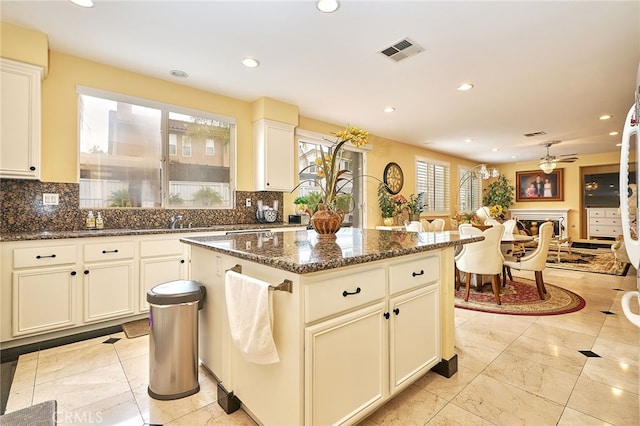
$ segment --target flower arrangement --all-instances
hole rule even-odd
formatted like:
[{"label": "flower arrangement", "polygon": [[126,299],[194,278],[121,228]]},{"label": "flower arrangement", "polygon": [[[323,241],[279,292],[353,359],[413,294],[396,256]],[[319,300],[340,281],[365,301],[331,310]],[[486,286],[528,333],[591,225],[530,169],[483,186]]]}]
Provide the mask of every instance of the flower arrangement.
[{"label": "flower arrangement", "polygon": [[401,194],[397,194],[393,196],[393,202],[395,203],[396,209],[396,213],[401,213],[407,202],[407,199]]},{"label": "flower arrangement", "polygon": [[315,163],[306,168],[317,167],[315,183],[321,188],[322,194],[322,201],[330,209],[348,209],[353,203],[352,195],[344,191],[345,186],[350,183],[353,179],[350,171],[346,169],[338,169],[343,160],[343,154],[344,144],[348,142],[357,147],[362,147],[368,143],[368,132],[355,126],[347,126],[346,128],[335,133],[336,138],[331,147],[325,149],[320,145],[320,155],[316,158]]},{"label": "flower arrangement", "polygon": [[506,209],[501,205],[494,205],[490,207],[489,212],[490,217],[496,219],[504,219],[506,213]]},{"label": "flower arrangement", "polygon": [[455,215],[452,219],[452,223],[455,227],[456,226],[463,223],[476,224],[480,224],[477,215],[473,212],[460,212]]}]

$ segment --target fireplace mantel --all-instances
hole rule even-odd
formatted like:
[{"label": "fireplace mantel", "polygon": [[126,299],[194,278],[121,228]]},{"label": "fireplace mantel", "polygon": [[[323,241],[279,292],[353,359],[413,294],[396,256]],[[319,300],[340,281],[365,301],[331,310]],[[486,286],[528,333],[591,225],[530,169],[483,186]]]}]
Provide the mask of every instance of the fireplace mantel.
[{"label": "fireplace mantel", "polygon": [[570,209],[509,209],[512,218],[522,220],[537,220],[542,222],[548,219],[554,221],[559,221],[561,226],[560,230],[561,237],[565,238],[568,234],[568,213]]}]

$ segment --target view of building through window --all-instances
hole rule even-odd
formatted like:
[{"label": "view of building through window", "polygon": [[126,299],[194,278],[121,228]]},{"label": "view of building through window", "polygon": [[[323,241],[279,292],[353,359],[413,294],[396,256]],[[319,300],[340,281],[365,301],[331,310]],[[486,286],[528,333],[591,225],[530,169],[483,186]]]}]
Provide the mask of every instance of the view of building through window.
[{"label": "view of building through window", "polygon": [[174,112],[172,107],[160,105],[146,106],[120,100],[114,94],[114,100],[80,93],[80,206],[85,208],[126,207],[203,207],[228,208],[233,206],[232,172],[231,167],[232,143],[235,136],[235,123],[218,119],[196,111],[186,111]]}]

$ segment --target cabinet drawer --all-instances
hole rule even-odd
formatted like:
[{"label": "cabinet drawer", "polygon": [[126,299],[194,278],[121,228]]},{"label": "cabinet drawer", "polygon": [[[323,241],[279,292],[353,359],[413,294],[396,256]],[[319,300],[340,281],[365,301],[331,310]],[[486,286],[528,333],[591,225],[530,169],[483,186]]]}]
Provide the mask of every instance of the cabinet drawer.
[{"label": "cabinet drawer", "polygon": [[15,249],[13,253],[13,267],[18,268],[70,264],[76,263],[76,245],[66,245],[64,246],[55,246],[39,248]]},{"label": "cabinet drawer", "polygon": [[589,230],[589,234],[592,236],[604,236],[615,237],[622,234],[622,230],[620,226],[606,226],[590,225]]},{"label": "cabinet drawer", "polygon": [[616,226],[620,224],[620,219],[613,217],[607,217],[603,218],[592,218],[589,222],[591,226],[595,225],[600,226]]},{"label": "cabinet drawer", "polygon": [[620,217],[620,213],[619,209],[610,209],[612,210],[607,210],[605,216],[608,217],[615,218],[613,217],[618,218]]},{"label": "cabinet drawer", "polygon": [[135,251],[133,242],[117,242],[106,242],[95,244],[86,244],[84,247],[84,261],[88,262],[108,260],[123,259],[133,258]]},{"label": "cabinet drawer", "polygon": [[589,217],[605,217],[605,210],[601,209],[589,209]]},{"label": "cabinet drawer", "polygon": [[420,259],[392,265],[389,268],[389,292],[392,294],[419,286],[431,282],[439,281],[439,271],[440,261],[438,255],[431,255]]},{"label": "cabinet drawer", "polygon": [[140,257],[151,257],[175,255],[182,255],[184,252],[185,244],[180,242],[179,239],[170,239],[172,240],[149,241],[144,241],[140,243]]},{"label": "cabinet drawer", "polygon": [[330,315],[349,310],[384,297],[386,292],[385,268],[369,270],[350,274],[311,284],[305,285],[305,321],[308,323]]}]

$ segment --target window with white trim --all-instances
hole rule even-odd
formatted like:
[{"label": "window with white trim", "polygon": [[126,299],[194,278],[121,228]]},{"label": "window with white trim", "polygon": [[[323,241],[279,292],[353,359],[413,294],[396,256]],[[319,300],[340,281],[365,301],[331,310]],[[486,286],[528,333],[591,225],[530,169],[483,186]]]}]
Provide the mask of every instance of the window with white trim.
[{"label": "window with white trim", "polygon": [[460,167],[458,169],[459,174],[458,211],[463,212],[474,212],[482,206],[482,181],[475,173],[471,172],[472,168]]},{"label": "window with white trim", "polygon": [[423,158],[416,158],[416,189],[418,193],[425,193],[426,201],[426,205],[424,212],[434,215],[449,215],[450,211],[450,167],[449,163]]},{"label": "window with white trim", "polygon": [[206,139],[206,143],[205,152],[206,155],[215,155],[215,141],[212,139]]},{"label": "window with white trim", "polygon": [[[79,86],[77,90],[79,95],[80,155],[80,208],[130,207],[232,208],[234,185],[233,157],[235,150],[235,119],[180,107]],[[207,155],[208,140],[218,141],[216,155]]]}]

